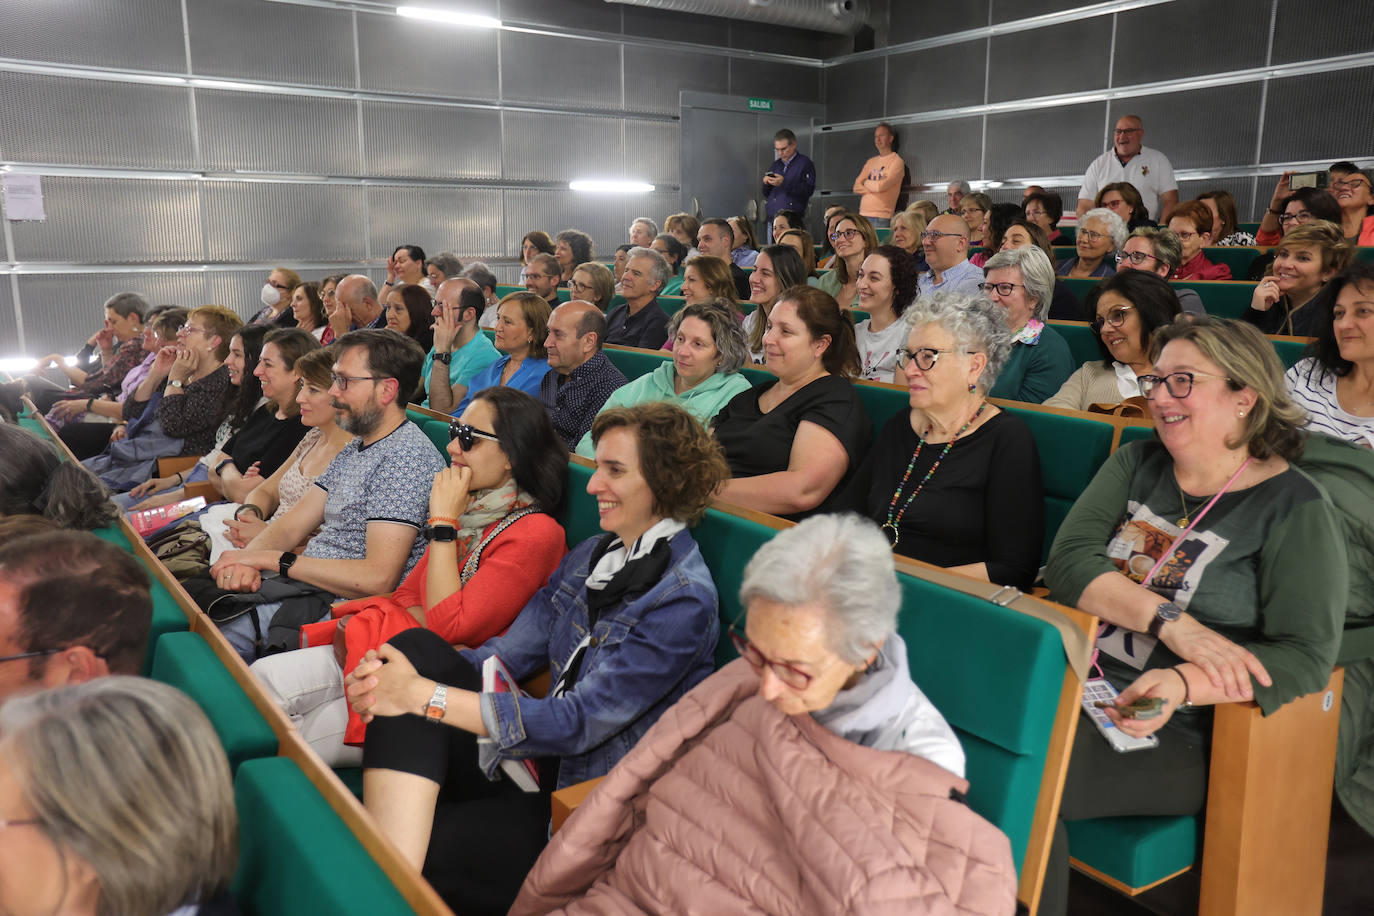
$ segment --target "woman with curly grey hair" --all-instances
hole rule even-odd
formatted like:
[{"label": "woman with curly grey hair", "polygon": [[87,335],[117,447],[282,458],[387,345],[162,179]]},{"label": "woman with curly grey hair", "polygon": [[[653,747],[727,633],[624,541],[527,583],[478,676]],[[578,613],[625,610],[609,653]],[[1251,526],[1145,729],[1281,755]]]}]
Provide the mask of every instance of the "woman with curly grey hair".
[{"label": "woman with curly grey hair", "polygon": [[989,403],[986,397],[1008,359],[1012,340],[1000,307],[982,298],[949,293],[919,299],[905,313],[910,329],[906,344],[897,354],[898,369],[908,386],[911,408],[889,419],[848,490],[848,504],[879,523],[897,553],[994,583],[1029,588],[1041,560],[1044,507],[1038,454],[1031,432],[1021,420]]},{"label": "woman with curly grey hair", "polygon": [[990,389],[990,397],[1039,403],[1056,393],[1077,367],[1067,343],[1059,332],[1043,321],[1043,315],[1053,296],[1055,276],[1051,262],[1039,248],[1029,247],[998,252],[984,266],[985,280],[980,286],[987,298],[1004,310],[1004,320],[1012,335],[1011,351],[995,386]]}]

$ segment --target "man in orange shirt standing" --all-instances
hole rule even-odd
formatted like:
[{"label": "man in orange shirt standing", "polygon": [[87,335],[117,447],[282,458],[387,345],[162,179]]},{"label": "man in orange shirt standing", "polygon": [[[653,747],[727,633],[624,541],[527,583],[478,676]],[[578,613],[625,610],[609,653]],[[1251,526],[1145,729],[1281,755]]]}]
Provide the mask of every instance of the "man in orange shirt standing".
[{"label": "man in orange shirt standing", "polygon": [[874,133],[874,143],[878,154],[868,159],[855,181],[853,191],[862,195],[859,207],[860,214],[869,219],[875,228],[888,227],[901,191],[905,174],[905,164],[896,151],[898,143],[894,131],[885,121],[876,126]]}]

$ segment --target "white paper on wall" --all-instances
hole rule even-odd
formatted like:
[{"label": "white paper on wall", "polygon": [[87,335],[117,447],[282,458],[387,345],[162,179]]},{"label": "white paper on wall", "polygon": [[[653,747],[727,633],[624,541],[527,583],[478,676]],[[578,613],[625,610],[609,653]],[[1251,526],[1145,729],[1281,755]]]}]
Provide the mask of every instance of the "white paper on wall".
[{"label": "white paper on wall", "polygon": [[40,174],[6,174],[0,177],[0,184],[3,188],[6,217],[12,221],[42,221],[46,219],[44,208]]}]

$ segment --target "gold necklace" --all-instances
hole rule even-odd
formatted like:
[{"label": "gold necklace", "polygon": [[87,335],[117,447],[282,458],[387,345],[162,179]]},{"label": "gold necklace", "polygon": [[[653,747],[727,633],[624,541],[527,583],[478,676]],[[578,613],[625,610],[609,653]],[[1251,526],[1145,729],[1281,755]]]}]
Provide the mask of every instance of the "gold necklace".
[{"label": "gold necklace", "polygon": [[[1190,518],[1194,513],[1195,510],[1190,509],[1187,500],[1175,475],[1176,488],[1178,492],[1183,509],[1184,515],[1178,521],[1177,526],[1186,529],[1190,523]],[[1206,501],[1206,497],[1203,497],[1198,508]]]}]

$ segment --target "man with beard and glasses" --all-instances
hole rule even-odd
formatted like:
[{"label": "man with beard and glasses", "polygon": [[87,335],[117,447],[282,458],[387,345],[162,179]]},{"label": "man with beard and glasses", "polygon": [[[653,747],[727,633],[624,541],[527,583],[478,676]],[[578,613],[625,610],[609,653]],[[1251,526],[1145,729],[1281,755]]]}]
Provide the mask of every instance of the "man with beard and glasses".
[{"label": "man with beard and glasses", "polygon": [[[437,450],[421,429],[407,418],[405,393],[415,390],[425,354],[413,340],[392,330],[354,330],[340,338],[330,391],[340,426],[355,435],[290,511],[274,521],[241,550],[226,551],[210,572],[215,598],[227,593],[244,593],[244,601],[227,601],[229,609],[255,604],[256,614],[242,614],[222,627],[237,650],[249,660],[275,648],[292,648],[290,634],[272,620],[286,599],[293,601],[291,623],[321,620],[334,600],[389,593],[422,555],[427,541],[418,536],[428,517],[429,497],[435,474],[445,466]],[[308,539],[307,547],[297,556],[294,548]],[[206,608],[215,620],[228,615]],[[205,593],[192,592],[205,606]]]}]

